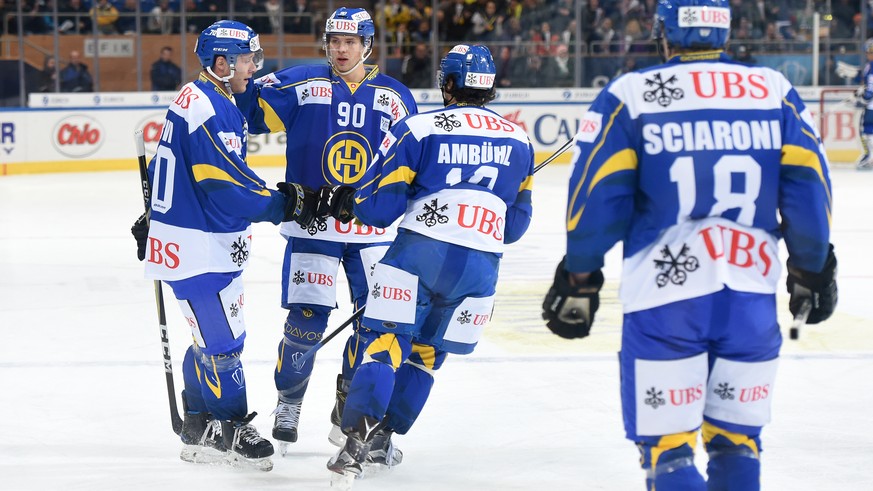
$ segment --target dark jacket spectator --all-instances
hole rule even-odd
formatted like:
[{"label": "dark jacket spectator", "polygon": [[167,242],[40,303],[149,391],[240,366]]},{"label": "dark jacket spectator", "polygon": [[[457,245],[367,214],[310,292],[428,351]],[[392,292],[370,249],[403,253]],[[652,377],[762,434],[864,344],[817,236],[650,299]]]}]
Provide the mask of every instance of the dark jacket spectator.
[{"label": "dark jacket spectator", "polygon": [[160,58],[152,64],[151,73],[152,90],[159,91],[172,91],[177,89],[181,82],[182,75],[180,67],[171,60],[172,52],[172,48],[168,47],[162,47],[160,54]]},{"label": "dark jacket spectator", "polygon": [[289,7],[285,10],[286,15],[284,27],[286,32],[296,34],[308,34],[313,32],[312,25],[313,10],[309,3],[309,0],[296,0],[293,6]]},{"label": "dark jacket spectator", "polygon": [[91,22],[88,9],[84,5],[82,0],[62,0],[59,4],[58,32],[68,34],[87,34],[91,32]]},{"label": "dark jacket spectator", "polygon": [[39,73],[38,85],[36,89],[37,92],[56,92],[56,81],[58,77],[58,73],[56,59],[52,56],[46,56],[45,58],[43,70]]},{"label": "dark jacket spectator", "polygon": [[427,45],[423,43],[419,43],[415,45],[413,53],[404,57],[401,69],[402,74],[401,81],[409,88],[434,88],[436,84],[435,79],[431,70],[431,55]]},{"label": "dark jacket spectator", "polygon": [[60,72],[61,86],[61,92],[93,92],[93,81],[87,66],[81,60],[81,55],[79,51],[73,50],[70,54],[70,63]]}]

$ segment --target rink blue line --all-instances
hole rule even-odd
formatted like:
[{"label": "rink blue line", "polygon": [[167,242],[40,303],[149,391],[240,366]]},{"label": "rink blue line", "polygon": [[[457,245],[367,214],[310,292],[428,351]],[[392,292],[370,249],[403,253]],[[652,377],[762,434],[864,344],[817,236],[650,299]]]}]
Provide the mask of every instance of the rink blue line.
[{"label": "rink blue line", "polygon": [[[553,363],[617,361],[617,353],[611,354],[576,356],[555,356],[547,355],[531,357],[514,357],[510,356],[490,357],[467,357],[455,356],[451,358],[451,363],[474,363],[478,364],[493,363],[513,363],[524,362]],[[54,368],[63,367],[67,368],[118,367],[162,366],[161,360],[151,361],[85,362],[81,361],[61,362],[0,362],[0,368]],[[821,360],[830,361],[873,360],[873,352],[866,353],[795,353],[782,355],[779,359],[788,360]],[[275,365],[275,360],[250,360],[242,359],[245,365]],[[317,361],[318,364],[330,363],[335,364],[338,358],[331,358]],[[181,359],[174,361],[173,366],[181,365]]]}]

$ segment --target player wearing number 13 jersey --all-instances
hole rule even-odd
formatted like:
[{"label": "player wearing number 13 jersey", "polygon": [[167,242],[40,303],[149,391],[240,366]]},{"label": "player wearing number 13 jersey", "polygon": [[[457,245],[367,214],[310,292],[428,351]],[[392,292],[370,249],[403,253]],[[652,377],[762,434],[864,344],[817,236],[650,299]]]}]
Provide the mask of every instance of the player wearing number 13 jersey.
[{"label": "player wearing number 13 jersey", "polygon": [[[397,80],[380,73],[378,67],[363,64],[372,49],[375,27],[368,13],[363,9],[339,8],[326,21],[323,41],[328,63],[290,67],[261,77],[246,95],[238,98],[240,108],[247,117],[250,133],[287,132],[286,175],[314,189],[327,185],[359,186],[363,175],[384,136],[403,118],[418,111],[411,92]],[[396,233],[396,227],[375,228],[340,223],[326,216],[307,228],[290,221],[282,224],[280,233],[288,239],[282,274],[282,306],[289,311],[284,327],[284,337],[280,344],[275,379],[279,399],[273,436],[284,443],[296,441],[298,416],[314,362],[307,362],[298,371],[292,367],[293,360],[318,342],[326,329],[329,314],[336,306],[337,271],[342,261],[355,310],[363,306],[368,288],[367,272],[379,259]],[[332,419],[338,425],[344,391],[360,358],[361,339],[354,333],[344,349],[343,369],[338,381],[338,400]],[[331,440],[337,444],[342,436],[337,427]]]},{"label": "player wearing number 13 jersey", "polygon": [[[649,490],[757,490],[760,484],[760,431],[769,420],[778,356],[782,341],[776,313],[776,291],[781,272],[778,240],[786,239],[791,312],[796,314],[804,296],[814,301],[809,323],[827,319],[836,304],[835,259],[830,243],[831,189],[828,166],[812,116],[785,77],[772,69],[734,63],[722,52],[730,27],[730,9],[727,0],[660,0],[656,16],[656,38],[667,56],[666,63],[622,76],[605,87],[582,118],[575,145],[567,211],[567,251],[542,308],[550,329],[564,337],[584,337],[588,333],[603,282],[603,256],[620,240],[624,257],[620,294],[624,313],[621,352],[621,395],[626,436],[638,445]],[[696,470],[693,454],[700,429],[709,455],[708,484]]]}]

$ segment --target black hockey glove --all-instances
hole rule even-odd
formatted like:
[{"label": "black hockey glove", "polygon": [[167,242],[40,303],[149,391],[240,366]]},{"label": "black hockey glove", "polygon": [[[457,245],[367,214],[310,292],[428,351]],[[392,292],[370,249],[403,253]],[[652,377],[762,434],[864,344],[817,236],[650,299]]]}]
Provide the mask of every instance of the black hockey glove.
[{"label": "black hockey glove", "polygon": [[316,217],[316,212],[318,204],[318,194],[310,188],[306,186],[294,183],[284,182],[279,182],[276,186],[279,191],[283,193],[287,197],[283,221],[296,221],[302,228],[307,228],[312,225]]},{"label": "black hockey glove", "polygon": [[835,309],[838,299],[838,291],[836,282],[837,262],[832,244],[831,243],[824,267],[821,272],[817,273],[808,272],[791,266],[789,261],[788,268],[787,289],[790,295],[789,309],[792,314],[796,316],[800,309],[804,299],[810,299],[812,303],[812,309],[807,320],[807,324],[816,324],[829,318]]},{"label": "black hockey glove", "polygon": [[143,213],[134,223],[130,230],[136,240],[137,246],[137,256],[139,261],[144,261],[146,254],[146,250],[149,231],[149,223],[147,213]]},{"label": "black hockey glove", "polygon": [[337,186],[333,186],[325,185],[320,188],[319,193],[318,216],[325,216],[329,215],[344,224],[352,221],[355,217],[353,211],[353,206],[354,196],[356,189],[350,186],[341,185]]},{"label": "black hockey glove", "polygon": [[599,292],[605,280],[600,270],[592,272],[585,285],[570,285],[569,273],[564,268],[566,257],[557,265],[554,281],[545,298],[542,308],[542,316],[551,331],[561,337],[566,339],[583,338],[589,335],[590,329],[594,319],[594,315],[599,306]]}]

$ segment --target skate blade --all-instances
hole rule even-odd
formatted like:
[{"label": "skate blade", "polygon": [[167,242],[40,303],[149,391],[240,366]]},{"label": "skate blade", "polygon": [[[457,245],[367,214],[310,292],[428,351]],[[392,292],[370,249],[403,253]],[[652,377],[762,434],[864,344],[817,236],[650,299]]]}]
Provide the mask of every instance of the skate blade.
[{"label": "skate blade", "polygon": [[226,457],[225,452],[220,451],[213,448],[196,445],[185,445],[180,454],[180,459],[189,463],[202,464],[224,464]]},{"label": "skate blade", "polygon": [[273,461],[268,457],[257,459],[249,459],[233,452],[227,452],[227,457],[226,459],[227,463],[233,467],[242,468],[251,468],[266,472],[273,470]]},{"label": "skate blade", "polygon": [[280,456],[284,457],[288,452],[289,447],[289,443],[280,441],[278,443],[278,451],[280,455]]},{"label": "skate blade", "polygon": [[338,491],[350,491],[352,487],[357,476],[351,473],[339,473],[331,471],[331,489],[335,489]]},{"label": "skate blade", "polygon": [[342,431],[339,426],[333,425],[329,434],[328,439],[331,444],[337,447],[342,448],[345,444],[346,439],[346,435]]}]

